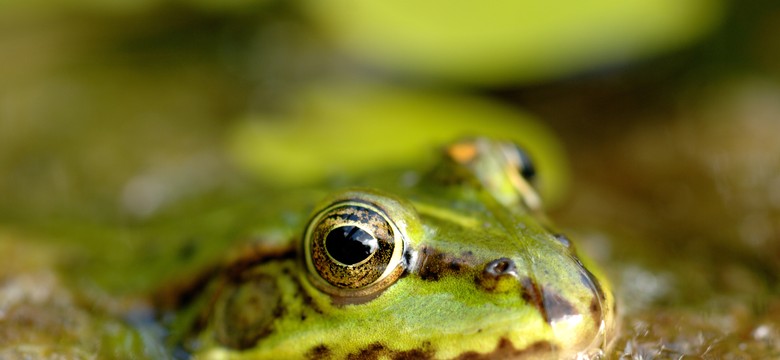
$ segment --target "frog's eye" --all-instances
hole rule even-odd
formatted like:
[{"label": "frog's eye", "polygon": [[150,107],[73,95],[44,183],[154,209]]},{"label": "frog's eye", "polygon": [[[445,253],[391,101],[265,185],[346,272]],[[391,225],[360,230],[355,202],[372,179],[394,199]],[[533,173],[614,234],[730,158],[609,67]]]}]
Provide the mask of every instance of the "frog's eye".
[{"label": "frog's eye", "polygon": [[356,201],[338,202],[318,213],[309,224],[304,239],[304,250],[309,271],[336,289],[325,289],[348,295],[355,294],[365,295],[357,290],[371,288],[375,285],[392,283],[400,275],[400,271],[396,271],[401,261],[404,244],[402,235],[392,221],[378,208],[370,204]]}]

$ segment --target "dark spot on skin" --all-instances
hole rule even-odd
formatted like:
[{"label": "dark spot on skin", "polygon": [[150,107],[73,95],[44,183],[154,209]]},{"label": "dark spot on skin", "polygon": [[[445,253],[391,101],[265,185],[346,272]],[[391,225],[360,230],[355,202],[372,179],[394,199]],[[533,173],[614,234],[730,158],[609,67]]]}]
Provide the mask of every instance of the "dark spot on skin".
[{"label": "dark spot on skin", "polygon": [[589,308],[589,310],[594,321],[595,325],[597,328],[600,326],[602,319],[603,314],[601,304],[596,297],[594,297],[591,302]]},{"label": "dark spot on skin", "polygon": [[547,320],[548,323],[567,315],[573,315],[578,314],[577,309],[566,299],[557,292],[543,291],[544,306],[546,310]]},{"label": "dark spot on skin", "polygon": [[567,315],[573,315],[578,314],[577,309],[566,299],[558,293],[552,290],[541,287],[531,278],[527,277],[521,280],[522,290],[521,296],[527,303],[535,307],[541,314],[548,323]]},{"label": "dark spot on skin", "polygon": [[420,359],[424,360],[433,358],[433,350],[432,350],[429,342],[424,342],[420,348],[402,351],[390,349],[379,343],[370,344],[367,348],[361,350],[356,353],[350,354],[345,358],[348,360],[376,360],[382,358],[389,358],[395,360],[415,360]]},{"label": "dark spot on skin", "polygon": [[543,318],[547,319],[547,315],[543,303],[543,297],[541,291],[539,287],[535,281],[529,277],[526,277],[521,280],[521,288],[522,286],[521,295],[523,300],[527,303],[535,307],[542,314]]},{"label": "dark spot on skin", "polygon": [[372,360],[379,359],[379,357],[383,355],[387,355],[388,350],[383,345],[378,343],[373,343],[375,344],[371,344],[366,348],[361,350],[357,353],[353,354],[349,354],[345,359],[352,360]]},{"label": "dark spot on skin", "polygon": [[395,360],[406,360],[427,359],[433,359],[432,352],[424,350],[418,349],[413,349],[407,351],[397,352],[392,355],[391,354],[391,358]]},{"label": "dark spot on skin", "polygon": [[455,359],[460,360],[478,360],[501,359],[531,359],[536,358],[543,354],[551,354],[557,349],[552,344],[546,341],[542,341],[536,342],[523,349],[516,349],[510,340],[505,338],[501,338],[495,349],[491,352],[487,353],[479,353],[474,351],[466,352]]},{"label": "dark spot on skin", "polygon": [[[319,314],[323,314],[323,311],[316,304],[313,299],[304,289],[297,278],[293,278],[293,282],[296,287],[296,293],[301,294],[303,303],[306,308],[312,309],[315,313]],[[306,315],[301,315],[304,316]]]},{"label": "dark spot on skin", "polygon": [[195,255],[197,248],[197,240],[190,238],[185,241],[183,245],[179,248],[178,252],[178,256],[179,260],[184,261],[190,260]]},{"label": "dark spot on skin", "polygon": [[274,310],[273,316],[276,318],[281,318],[285,316],[286,314],[286,310],[284,307],[280,306]]},{"label": "dark spot on skin", "polygon": [[442,276],[459,275],[474,271],[474,265],[475,261],[473,255],[469,252],[463,253],[461,257],[455,257],[445,253],[440,252],[432,248],[425,247],[420,250],[421,258],[419,274],[420,278],[424,280],[435,281],[439,280]]},{"label": "dark spot on skin", "polygon": [[406,251],[404,255],[404,259],[406,264],[411,264],[412,258],[412,252]]},{"label": "dark spot on skin", "polygon": [[323,344],[321,344],[309,350],[305,355],[306,359],[317,360],[330,358],[331,354],[331,350]]}]

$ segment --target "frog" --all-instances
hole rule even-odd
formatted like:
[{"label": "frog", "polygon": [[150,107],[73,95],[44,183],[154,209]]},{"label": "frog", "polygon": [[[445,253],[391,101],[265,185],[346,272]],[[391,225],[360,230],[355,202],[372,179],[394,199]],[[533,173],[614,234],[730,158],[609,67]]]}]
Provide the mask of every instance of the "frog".
[{"label": "frog", "polygon": [[421,175],[410,173],[376,182],[381,187],[362,184],[331,189],[286,240],[273,241],[260,238],[238,246],[221,261],[185,282],[166,287],[155,295],[156,303],[166,317],[170,333],[168,341],[181,354],[201,359],[439,359],[576,358],[597,357],[606,351],[616,331],[616,301],[605,275],[547,218],[536,187],[537,173],[530,155],[514,142],[478,137],[457,140],[443,148],[439,162]]}]

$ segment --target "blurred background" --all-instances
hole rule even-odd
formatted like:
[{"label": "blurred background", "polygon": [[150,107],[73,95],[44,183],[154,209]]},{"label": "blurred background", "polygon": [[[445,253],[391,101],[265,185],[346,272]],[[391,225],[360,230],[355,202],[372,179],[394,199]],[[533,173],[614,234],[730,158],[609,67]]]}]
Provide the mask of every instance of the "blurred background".
[{"label": "blurred background", "polygon": [[[437,0],[377,2],[350,0],[143,0],[4,0],[0,6],[0,248],[13,259],[0,268],[7,280],[32,270],[67,267],[79,277],[102,272],[112,265],[137,262],[124,257],[164,257],[166,245],[153,245],[113,231],[152,219],[181,201],[197,201],[206,209],[215,190],[296,188],[367,171],[429,161],[444,143],[465,135],[495,135],[523,142],[540,165],[541,191],[553,219],[607,269],[621,301],[622,331],[609,358],[767,358],[780,356],[780,141],[780,5],[770,0],[660,0],[565,2],[554,7],[523,0],[483,4]],[[116,277],[97,281],[116,291],[145,289],[146,283],[128,284]],[[9,323],[0,339],[11,342],[19,324]],[[186,243],[174,241],[177,251],[187,251]],[[180,232],[181,221],[168,229],[172,233]]]}]

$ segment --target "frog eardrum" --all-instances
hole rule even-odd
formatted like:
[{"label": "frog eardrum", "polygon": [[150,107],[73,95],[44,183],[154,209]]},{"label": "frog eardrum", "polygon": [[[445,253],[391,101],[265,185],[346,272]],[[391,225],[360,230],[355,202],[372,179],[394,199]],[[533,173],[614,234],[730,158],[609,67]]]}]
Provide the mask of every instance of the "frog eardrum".
[{"label": "frog eardrum", "polygon": [[333,295],[350,296],[364,296],[380,290],[393,283],[403,271],[402,258],[405,243],[403,234],[386,214],[373,204],[357,201],[340,201],[317,213],[310,222],[304,237],[303,249],[307,267],[314,282],[320,289]]}]

